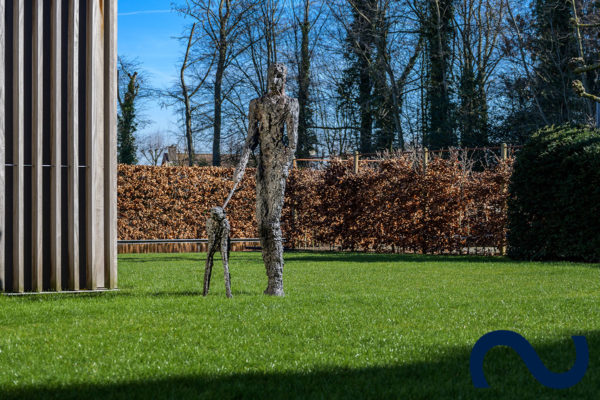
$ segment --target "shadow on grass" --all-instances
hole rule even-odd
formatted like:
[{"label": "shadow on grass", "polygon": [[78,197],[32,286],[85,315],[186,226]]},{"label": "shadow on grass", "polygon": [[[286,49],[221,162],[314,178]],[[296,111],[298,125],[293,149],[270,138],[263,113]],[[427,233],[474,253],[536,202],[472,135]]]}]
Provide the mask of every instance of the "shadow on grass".
[{"label": "shadow on grass", "polygon": [[580,263],[561,261],[534,262],[523,260],[514,260],[507,257],[495,256],[455,255],[434,255],[412,254],[349,253],[337,252],[323,252],[310,254],[286,253],[285,258],[286,261],[301,262],[336,262],[361,263],[388,263],[393,262],[416,263],[467,263],[490,264],[497,264],[502,263],[515,265],[520,264],[526,265],[537,264],[555,264],[581,266],[586,266],[592,268],[599,268],[600,264],[588,263]]},{"label": "shadow on grass", "polygon": [[[440,255],[406,254],[366,253],[342,252],[326,252],[320,251],[310,252],[293,250],[286,251],[284,257],[286,262],[336,262],[359,263],[384,263],[394,262],[417,263],[465,263],[496,264],[503,263],[516,265],[521,264],[532,264],[532,261],[511,259],[507,257],[493,256],[461,255]],[[179,261],[199,263],[203,266],[206,260],[206,252],[198,253],[175,253],[171,256],[163,253],[152,256],[141,257],[125,254],[120,256],[120,262],[134,263],[181,262]],[[233,252],[232,257],[232,262],[261,262],[261,258],[246,252]],[[594,268],[600,268],[600,263],[582,263],[562,261],[536,261],[535,264],[555,264],[583,266]]]},{"label": "shadow on grass", "polygon": [[[124,297],[131,298],[163,298],[192,297],[203,298],[202,290],[161,291],[154,292],[152,291],[131,291],[123,289],[118,291],[112,292],[84,293],[61,293],[42,295],[14,296],[6,296],[6,298],[14,301],[31,303],[54,302],[77,299],[76,300],[82,299],[86,302],[96,299],[100,300],[124,298]],[[251,291],[231,289],[234,297],[239,296],[263,296],[262,291],[251,292]],[[207,297],[221,297],[226,298],[224,293],[215,293],[213,288]]]},{"label": "shadow on grass", "polygon": [[[332,368],[319,369],[310,372],[246,373],[222,376],[197,375],[166,377],[119,383],[24,387],[10,390],[0,386],[0,398],[5,399],[267,399],[486,399],[597,399],[600,385],[600,332],[585,333],[590,347],[590,366],[584,379],[572,388],[558,391],[545,388],[534,379],[515,352],[507,348],[494,348],[487,355],[484,370],[491,389],[474,389],[469,373],[469,358],[470,348],[454,348],[435,356],[429,355],[430,361],[358,369]],[[571,367],[575,359],[574,347],[570,338],[534,346],[547,367],[557,372],[564,372]]]},{"label": "shadow on grass", "polygon": [[[285,253],[285,261],[338,262],[347,262],[354,263],[367,262],[371,263],[376,262],[419,262],[423,263],[440,262],[462,262],[491,263],[528,263],[525,261],[517,261],[502,257],[493,256],[443,255],[399,254],[364,253],[338,252],[305,252],[291,251]],[[165,254],[158,254],[154,256],[149,255],[144,257],[129,255],[124,255],[120,256],[120,261],[128,263],[146,263],[169,262],[197,262],[204,263],[206,260],[206,253],[186,253],[183,255],[175,252],[172,256]],[[261,261],[255,256],[244,256],[246,253],[232,253],[232,260],[239,262],[247,260],[252,261]]]},{"label": "shadow on grass", "polygon": [[146,263],[169,262],[179,262],[183,261],[188,262],[202,262],[206,260],[206,253],[182,253],[186,255],[183,255],[174,252],[173,256],[169,256],[164,254],[157,254],[156,256],[138,257],[127,255],[120,256],[119,259],[120,262],[133,263]]},{"label": "shadow on grass", "polygon": [[[206,252],[202,252],[198,253],[173,253],[173,257],[166,254],[158,254],[154,256],[141,257],[129,255],[121,255],[119,261],[126,263],[149,263],[172,262],[186,262],[201,263],[203,268],[206,261]],[[259,261],[259,258],[248,256],[244,256],[245,253],[231,253],[237,262],[246,261],[255,262]],[[220,262],[220,253],[217,253],[215,257],[215,261]]]},{"label": "shadow on grass", "polygon": [[190,291],[168,291],[154,292],[142,293],[138,294],[138,296],[164,297],[202,297],[202,291],[198,290],[194,290]]},{"label": "shadow on grass", "polygon": [[131,293],[122,289],[114,291],[81,292],[61,292],[40,294],[34,293],[29,293],[25,295],[13,296],[7,295],[4,297],[15,302],[47,302],[69,300],[82,300],[89,301],[95,299],[102,299],[124,297],[130,297]]},{"label": "shadow on grass", "polygon": [[321,261],[332,262],[340,262],[359,263],[366,262],[370,263],[383,262],[399,262],[422,263],[430,263],[437,262],[441,263],[454,262],[467,263],[471,262],[476,263],[527,263],[509,259],[505,257],[492,256],[444,255],[399,254],[361,253],[341,253],[339,252],[325,253],[301,254],[295,253],[287,253],[285,257],[285,261],[308,261],[317,262]]},{"label": "shadow on grass", "polygon": [[[201,289],[196,291],[176,291],[158,292],[154,292],[143,294],[144,296],[159,297],[197,297],[201,298],[204,297]],[[258,292],[253,292],[241,290],[232,289],[232,296],[258,296],[263,294]],[[221,297],[225,298],[225,293],[215,294],[212,288],[207,297]]]}]

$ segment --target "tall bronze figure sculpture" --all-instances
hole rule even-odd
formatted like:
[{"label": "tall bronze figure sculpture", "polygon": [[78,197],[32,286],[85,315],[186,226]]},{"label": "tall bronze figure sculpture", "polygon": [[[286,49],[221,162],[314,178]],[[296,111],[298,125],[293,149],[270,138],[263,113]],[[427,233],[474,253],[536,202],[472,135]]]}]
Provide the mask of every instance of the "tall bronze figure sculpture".
[{"label": "tall bronze figure sculpture", "polygon": [[240,162],[234,174],[234,189],[243,177],[250,154],[259,146],[260,148],[256,173],[257,211],[258,228],[262,249],[262,254],[268,278],[268,285],[264,294],[283,297],[283,270],[284,266],[282,236],[280,222],[287,179],[295,154],[297,144],[299,107],[297,99],[286,96],[285,91],[287,68],[282,64],[271,64],[268,70],[268,93],[263,97],[250,101],[248,134]]}]

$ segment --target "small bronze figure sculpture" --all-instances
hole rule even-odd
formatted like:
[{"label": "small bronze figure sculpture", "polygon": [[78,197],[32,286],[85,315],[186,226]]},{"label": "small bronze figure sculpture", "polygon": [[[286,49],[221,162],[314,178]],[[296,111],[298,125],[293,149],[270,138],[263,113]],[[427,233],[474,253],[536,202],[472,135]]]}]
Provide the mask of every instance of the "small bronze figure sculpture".
[{"label": "small bronze figure sculpture", "polygon": [[228,298],[232,297],[228,262],[230,247],[230,225],[227,219],[224,209],[227,204],[227,201],[223,207],[215,207],[210,210],[210,215],[207,221],[208,248],[204,279],[203,296],[207,296],[209,291],[214,255],[217,250],[220,250],[223,263],[226,293]]}]

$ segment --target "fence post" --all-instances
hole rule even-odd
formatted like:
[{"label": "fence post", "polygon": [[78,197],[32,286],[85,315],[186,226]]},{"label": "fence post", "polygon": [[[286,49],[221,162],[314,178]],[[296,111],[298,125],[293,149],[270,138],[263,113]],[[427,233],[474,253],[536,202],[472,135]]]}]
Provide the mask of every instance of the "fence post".
[{"label": "fence post", "polygon": [[[507,160],[508,156],[508,148],[506,143],[502,143],[501,146],[501,157],[503,161]],[[505,242],[501,243],[500,251],[501,255],[502,256],[506,256],[507,252],[507,247]],[[506,184],[505,186],[504,184],[502,189],[503,193],[506,193],[507,189]],[[506,213],[506,203],[504,208]]]},{"label": "fence post", "polygon": [[293,165],[292,167],[293,169],[297,169],[297,161],[295,158],[293,161]]},{"label": "fence post", "polygon": [[429,149],[426,147],[424,147],[424,151],[423,166],[423,172],[426,173],[429,161]]},{"label": "fence post", "polygon": [[354,173],[357,174],[358,174],[359,170],[359,155],[358,151],[355,151],[354,154]]}]

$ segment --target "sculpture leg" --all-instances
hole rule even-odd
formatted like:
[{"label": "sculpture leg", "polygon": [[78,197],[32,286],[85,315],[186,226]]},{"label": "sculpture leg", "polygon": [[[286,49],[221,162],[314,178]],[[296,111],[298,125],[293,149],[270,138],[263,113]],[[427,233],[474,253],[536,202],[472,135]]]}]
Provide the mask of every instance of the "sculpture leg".
[{"label": "sculpture leg", "polygon": [[264,293],[268,295],[277,296],[284,296],[283,281],[283,272],[284,264],[283,255],[282,234],[280,226],[281,208],[282,210],[285,180],[283,180],[283,186],[280,179],[260,184],[257,183],[257,195],[259,196],[257,204],[257,216],[259,227],[259,233],[261,242],[263,259],[266,269],[268,280],[268,286]]},{"label": "sculpture leg", "polygon": [[213,264],[213,260],[216,249],[217,243],[214,237],[210,237],[209,234],[209,239],[207,257],[205,268],[204,280],[203,291],[203,296],[207,296],[209,291],[211,277]]},{"label": "sculpture leg", "polygon": [[227,243],[227,256],[229,260],[231,245],[231,240],[228,234]]},{"label": "sculpture leg", "polygon": [[229,235],[227,232],[221,240],[221,255],[223,263],[226,294],[228,298],[232,298],[230,279],[230,275],[228,263],[229,255]]},{"label": "sculpture leg", "polygon": [[[227,243],[227,258],[229,261],[230,255],[231,244],[231,240],[228,234]],[[228,277],[230,283],[231,285],[231,277],[229,272]]]},{"label": "sculpture leg", "polygon": [[282,244],[281,231],[278,224],[270,224],[268,223],[260,227],[261,237],[261,241],[263,260],[265,264],[268,280],[268,285],[264,293],[268,295],[279,296],[284,296],[283,283],[283,269],[284,265],[283,258],[283,248]]}]

